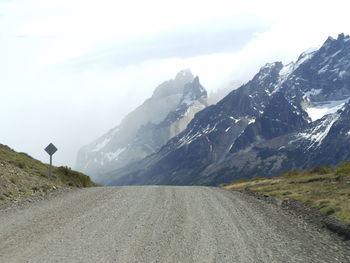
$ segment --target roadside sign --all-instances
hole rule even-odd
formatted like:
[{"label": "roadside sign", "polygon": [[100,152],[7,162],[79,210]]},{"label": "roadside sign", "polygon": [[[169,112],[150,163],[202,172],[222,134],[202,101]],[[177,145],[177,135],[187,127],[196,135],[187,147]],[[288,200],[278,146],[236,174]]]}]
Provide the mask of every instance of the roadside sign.
[{"label": "roadside sign", "polygon": [[52,175],[52,156],[57,150],[57,149],[51,142],[45,149],[45,150],[50,156],[50,160],[49,173],[49,177],[53,176]]},{"label": "roadside sign", "polygon": [[51,142],[45,149],[45,150],[51,157],[57,150],[57,149]]}]

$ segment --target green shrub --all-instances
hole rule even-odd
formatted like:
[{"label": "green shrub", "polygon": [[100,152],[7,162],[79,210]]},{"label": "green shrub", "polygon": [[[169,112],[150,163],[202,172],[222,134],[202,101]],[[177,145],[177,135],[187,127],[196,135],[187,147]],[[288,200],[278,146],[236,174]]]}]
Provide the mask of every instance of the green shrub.
[{"label": "green shrub", "polygon": [[250,180],[246,178],[243,178],[236,180],[231,183],[233,184],[237,184],[249,182]]},{"label": "green shrub", "polygon": [[293,177],[302,173],[303,172],[297,169],[293,169],[295,170],[288,171],[283,173],[281,176],[286,177]]},{"label": "green shrub", "polygon": [[71,168],[64,166],[66,167],[61,166],[61,167],[56,168],[55,173],[59,175],[63,181],[65,181],[69,186],[86,187],[97,186],[96,184],[91,181],[90,177],[86,175],[76,171],[71,170]]},{"label": "green shrub", "polygon": [[71,174],[72,171],[71,168],[70,168],[66,166],[60,166],[62,167],[58,167],[56,170],[57,173],[62,174],[68,176],[70,174]]},{"label": "green shrub", "polygon": [[342,162],[341,165],[336,168],[336,174],[346,175],[350,175],[350,162],[348,161],[346,162]]},{"label": "green shrub", "polygon": [[332,172],[333,169],[328,166],[324,165],[325,166],[320,166],[313,168],[310,170],[308,171],[312,174],[321,174],[319,175],[327,174],[331,172]]},{"label": "green shrub", "polygon": [[320,211],[324,214],[327,215],[331,215],[335,213],[336,212],[334,208],[330,207],[325,207],[324,209],[323,207]]},{"label": "green shrub", "polygon": [[264,180],[268,178],[261,176],[256,176],[251,180]]}]

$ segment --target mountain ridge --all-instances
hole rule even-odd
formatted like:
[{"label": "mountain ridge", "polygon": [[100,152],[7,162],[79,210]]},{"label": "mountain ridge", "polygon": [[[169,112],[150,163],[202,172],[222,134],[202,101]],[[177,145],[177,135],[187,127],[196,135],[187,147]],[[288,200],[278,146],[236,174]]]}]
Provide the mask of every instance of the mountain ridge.
[{"label": "mountain ridge", "polygon": [[[344,102],[350,98],[350,37],[340,34],[337,39],[328,38],[318,50],[305,52],[300,55],[297,61],[284,66],[281,62],[268,63],[247,83],[230,93],[215,105],[210,106],[198,113],[183,132],[172,139],[156,153],[128,167],[112,172],[122,178],[111,182],[112,185],[135,184],[192,184],[215,185],[242,177],[252,177],[257,175],[272,176],[294,168],[317,164],[319,157],[324,151],[328,139],[333,132],[332,127],[338,125],[339,119],[325,123],[319,121],[315,124],[311,117],[313,112],[321,112],[319,118],[337,118],[337,107],[346,106],[338,110],[347,111],[348,104]],[[301,148],[307,143],[307,139],[301,135],[316,125],[320,132],[326,132],[325,137],[321,143],[322,147]],[[265,121],[265,128],[257,127],[262,121],[269,107],[275,108],[270,115],[270,124]],[[325,159],[330,165],[340,162],[340,157],[334,158],[330,151]],[[289,121],[281,126],[277,132],[275,122],[280,116]],[[279,106],[272,101],[275,96],[283,96],[286,101]],[[350,151],[345,150],[341,158],[350,158]],[[349,147],[350,140],[345,137],[344,141]],[[305,158],[307,153],[311,158]],[[231,147],[241,145],[236,148]]]}]

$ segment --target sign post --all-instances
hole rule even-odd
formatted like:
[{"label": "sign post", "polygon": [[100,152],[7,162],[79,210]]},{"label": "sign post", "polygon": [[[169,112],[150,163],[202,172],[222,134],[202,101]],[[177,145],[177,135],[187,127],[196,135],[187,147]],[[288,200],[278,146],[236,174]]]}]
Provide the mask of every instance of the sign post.
[{"label": "sign post", "polygon": [[52,156],[57,150],[57,149],[51,142],[45,149],[45,151],[49,154],[50,158],[49,174],[49,177],[53,176],[52,175]]}]

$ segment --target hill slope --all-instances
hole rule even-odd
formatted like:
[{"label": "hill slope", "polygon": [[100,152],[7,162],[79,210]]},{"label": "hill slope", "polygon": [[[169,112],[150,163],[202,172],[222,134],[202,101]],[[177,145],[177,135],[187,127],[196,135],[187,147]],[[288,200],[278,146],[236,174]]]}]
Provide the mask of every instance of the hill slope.
[{"label": "hill slope", "polygon": [[319,210],[324,214],[328,215],[332,215],[346,222],[350,225],[350,161],[333,168],[322,166],[306,170],[294,170],[287,172],[280,176],[272,178],[268,178],[258,177],[250,180],[246,179],[240,179],[231,183],[222,185],[222,187],[227,189],[251,191],[275,197],[295,199]]},{"label": "hill slope", "polygon": [[41,195],[54,190],[75,187],[83,187],[98,186],[91,181],[89,177],[81,173],[71,170],[66,167],[53,167],[52,179],[48,177],[48,165],[37,160],[24,153],[20,153],[16,152],[7,146],[0,144],[0,203],[4,203],[9,201],[22,199],[27,197]]}]

